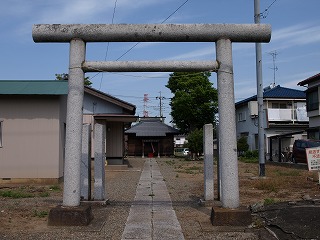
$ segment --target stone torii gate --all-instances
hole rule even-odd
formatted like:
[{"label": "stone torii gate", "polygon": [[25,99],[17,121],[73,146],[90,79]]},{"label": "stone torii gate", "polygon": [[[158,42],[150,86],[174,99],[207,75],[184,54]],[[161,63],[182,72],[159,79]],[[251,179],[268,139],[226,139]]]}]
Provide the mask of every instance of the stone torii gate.
[{"label": "stone torii gate", "polygon": [[[217,72],[217,80],[219,115],[220,164],[221,170],[221,198],[222,206],[226,208],[239,208],[239,188],[236,137],[236,130],[234,96],[234,87],[232,53],[232,42],[269,42],[271,37],[271,26],[264,24],[35,24],[32,33],[34,42],[70,42],[69,75],[69,90],[67,102],[66,142],[63,202],[63,208],[74,208],[80,205],[80,174],[82,127],[82,109],[84,90],[84,72],[149,72],[194,71],[212,71]],[[112,61],[98,62],[86,61],[85,57],[86,47],[86,42],[216,42],[216,61]]]}]

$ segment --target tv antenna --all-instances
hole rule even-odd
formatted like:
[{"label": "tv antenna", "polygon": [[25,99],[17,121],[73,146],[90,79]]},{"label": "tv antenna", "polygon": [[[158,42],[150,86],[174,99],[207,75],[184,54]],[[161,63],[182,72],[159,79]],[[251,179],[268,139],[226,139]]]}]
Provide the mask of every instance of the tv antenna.
[{"label": "tv antenna", "polygon": [[278,69],[278,67],[276,65],[276,57],[278,54],[276,50],[268,53],[272,56],[273,60],[273,67],[271,68],[273,71],[273,84],[275,87],[276,83],[276,72]]}]

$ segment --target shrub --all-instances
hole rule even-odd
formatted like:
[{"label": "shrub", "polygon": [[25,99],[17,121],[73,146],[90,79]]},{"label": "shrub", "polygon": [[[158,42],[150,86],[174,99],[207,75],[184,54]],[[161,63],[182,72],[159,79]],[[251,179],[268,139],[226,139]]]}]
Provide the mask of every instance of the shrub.
[{"label": "shrub", "polygon": [[248,143],[247,142],[247,137],[242,137],[238,139],[237,142],[237,148],[239,155],[241,155],[245,152],[248,151],[249,147]]}]

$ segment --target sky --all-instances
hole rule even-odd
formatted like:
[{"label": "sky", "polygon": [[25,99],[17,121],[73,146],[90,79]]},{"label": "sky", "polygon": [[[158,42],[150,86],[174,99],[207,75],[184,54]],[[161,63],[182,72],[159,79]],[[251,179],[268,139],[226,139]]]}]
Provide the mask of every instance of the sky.
[{"label": "sky", "polygon": [[[115,24],[126,23],[130,24],[187,23],[227,23],[246,24],[254,23],[254,0],[72,0],[1,0],[0,25],[1,34],[0,43],[1,48],[0,61],[0,80],[55,80],[55,74],[68,73],[69,57],[69,43],[34,43],[32,37],[32,24]],[[320,52],[320,19],[319,14],[320,0],[260,0],[261,23],[270,24],[272,28],[272,35],[270,43],[262,43],[262,49],[263,83],[265,87],[273,83],[285,87],[303,90],[297,83],[320,72],[319,64]],[[150,73],[146,72],[136,73],[111,73],[86,73],[92,83],[92,87],[137,106],[136,115],[142,116],[145,109],[151,117],[160,116],[160,95],[162,98],[162,111],[168,124],[171,120],[169,103],[172,95],[169,89],[165,87],[170,73]],[[182,60],[215,60],[215,43],[87,43],[86,60],[91,61],[103,61]],[[256,83],[255,43],[234,43],[232,47],[234,74],[235,98],[236,102],[256,94],[257,90]],[[212,73],[210,80],[217,88],[216,73]],[[148,101],[144,103],[144,94],[148,94]]]}]

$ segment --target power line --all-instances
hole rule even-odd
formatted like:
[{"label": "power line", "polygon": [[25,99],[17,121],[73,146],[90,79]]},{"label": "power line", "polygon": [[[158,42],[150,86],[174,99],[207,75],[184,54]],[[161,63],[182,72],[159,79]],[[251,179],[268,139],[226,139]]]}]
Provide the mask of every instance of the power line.
[{"label": "power line", "polygon": [[277,0],[274,0],[261,14],[260,12],[260,17],[263,18],[267,18],[268,14],[269,14],[269,10],[271,7]]},{"label": "power line", "polygon": [[[183,3],[174,11],[164,20],[160,23],[164,23],[165,22],[171,17],[182,7],[190,0],[187,0]],[[123,54],[118,58],[115,60],[117,61],[127,54],[128,53],[139,44],[141,43],[139,42],[134,45]]]},{"label": "power line", "polygon": [[[117,1],[119,0],[115,0],[114,8],[113,10],[112,21],[111,21],[113,25],[114,22],[115,14],[117,6]],[[108,54],[110,42],[108,42],[107,45],[107,47],[104,60],[106,61]],[[100,78],[100,83],[99,90],[101,90],[101,88],[103,77],[103,73],[102,71],[101,80]],[[95,76],[99,74],[98,72]]]},{"label": "power line", "polygon": [[178,10],[186,4],[189,0],[187,0],[182,4],[172,13],[164,20],[160,23],[162,23],[166,22],[169,18],[175,14]]}]

